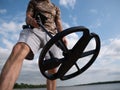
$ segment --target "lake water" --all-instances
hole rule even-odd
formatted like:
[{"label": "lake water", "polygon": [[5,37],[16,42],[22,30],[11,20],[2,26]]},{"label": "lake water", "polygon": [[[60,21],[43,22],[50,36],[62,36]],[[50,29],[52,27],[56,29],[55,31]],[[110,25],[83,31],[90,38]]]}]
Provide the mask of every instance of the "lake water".
[{"label": "lake water", "polygon": [[[118,84],[107,84],[93,85],[79,86],[75,86],[67,87],[69,86],[65,87],[58,87],[57,90],[120,90],[120,83],[116,83]],[[39,89],[13,89],[16,90],[46,90],[46,88],[41,88]]]}]

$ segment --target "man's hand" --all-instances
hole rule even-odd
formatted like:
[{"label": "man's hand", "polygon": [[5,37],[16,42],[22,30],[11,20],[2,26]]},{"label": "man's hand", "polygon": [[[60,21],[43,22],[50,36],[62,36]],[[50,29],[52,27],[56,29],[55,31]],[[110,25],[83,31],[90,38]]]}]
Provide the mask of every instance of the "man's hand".
[{"label": "man's hand", "polygon": [[68,41],[67,41],[66,37],[63,37],[62,39],[65,45],[67,46],[68,45]]},{"label": "man's hand", "polygon": [[35,28],[39,28],[39,26],[36,20],[34,19],[36,18],[33,18],[30,12],[27,12],[26,15],[26,23],[29,25],[33,26]]},{"label": "man's hand", "polygon": [[26,17],[26,23],[34,27],[35,28],[39,28],[39,26],[37,22],[34,18],[30,17]]},{"label": "man's hand", "polygon": [[39,28],[39,26],[36,20],[35,21],[34,17],[31,23],[31,27],[32,26],[35,28]]}]

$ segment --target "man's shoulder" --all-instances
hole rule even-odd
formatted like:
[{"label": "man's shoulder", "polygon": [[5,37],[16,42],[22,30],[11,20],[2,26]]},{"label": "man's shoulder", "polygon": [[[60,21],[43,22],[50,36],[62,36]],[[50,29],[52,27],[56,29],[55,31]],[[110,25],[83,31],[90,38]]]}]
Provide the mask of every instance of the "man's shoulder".
[{"label": "man's shoulder", "polygon": [[30,0],[30,3],[36,5],[37,3],[37,1],[35,0]]},{"label": "man's shoulder", "polygon": [[58,6],[56,6],[53,2],[52,5],[57,9],[55,10],[60,10]]}]

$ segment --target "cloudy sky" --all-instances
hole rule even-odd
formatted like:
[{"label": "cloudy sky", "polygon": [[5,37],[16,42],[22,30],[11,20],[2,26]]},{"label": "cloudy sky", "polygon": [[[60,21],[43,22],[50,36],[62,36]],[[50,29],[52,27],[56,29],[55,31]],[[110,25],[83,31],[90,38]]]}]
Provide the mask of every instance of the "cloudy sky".
[{"label": "cloudy sky", "polygon": [[[58,86],[65,85],[81,84],[86,83],[102,81],[119,80],[120,80],[120,69],[119,71],[120,65],[120,15],[120,9],[119,11],[120,5],[120,0],[50,0],[54,3],[58,6],[59,6],[61,10],[61,14],[62,22],[64,29],[75,26],[86,26],[91,32],[95,32],[96,33],[100,36],[101,42],[101,50],[99,56],[95,62],[87,71],[80,75],[72,79],[66,81],[62,81],[58,80]],[[0,51],[0,70],[1,70],[12,49],[12,48],[17,41],[19,37],[19,34],[22,29],[21,27],[25,22],[25,13],[27,5],[29,1],[30,0],[0,0]],[[25,83],[38,84],[44,84],[46,79],[43,77],[39,71],[37,58],[39,54],[38,53],[33,61],[24,61],[23,67],[21,73],[17,82],[21,83],[21,82]],[[73,40],[75,39],[73,36]],[[68,40],[70,39],[69,37]]]}]

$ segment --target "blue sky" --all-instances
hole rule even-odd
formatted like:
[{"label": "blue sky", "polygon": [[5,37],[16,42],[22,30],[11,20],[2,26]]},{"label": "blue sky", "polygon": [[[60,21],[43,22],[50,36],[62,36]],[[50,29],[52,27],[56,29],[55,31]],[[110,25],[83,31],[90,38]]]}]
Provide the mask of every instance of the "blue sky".
[{"label": "blue sky", "polygon": [[[62,22],[64,29],[75,26],[85,26],[90,29],[91,32],[95,32],[96,33],[100,36],[101,40],[101,49],[99,57],[97,59],[93,65],[84,73],[70,80],[64,81],[62,81],[58,80],[58,85],[69,85],[85,83],[101,81],[118,80],[120,80],[120,69],[119,71],[120,65],[120,15],[120,9],[119,11],[120,5],[120,0],[69,0],[50,0],[54,3],[61,9],[61,16]],[[19,37],[19,34],[22,28],[21,27],[25,22],[25,13],[27,5],[29,1],[30,0],[1,0],[0,3],[0,54],[0,71],[11,51],[13,46],[17,41]],[[34,61],[25,61],[19,78],[16,82],[33,83],[31,84],[45,83],[45,79],[40,73],[37,64],[37,54],[36,57]]]}]

